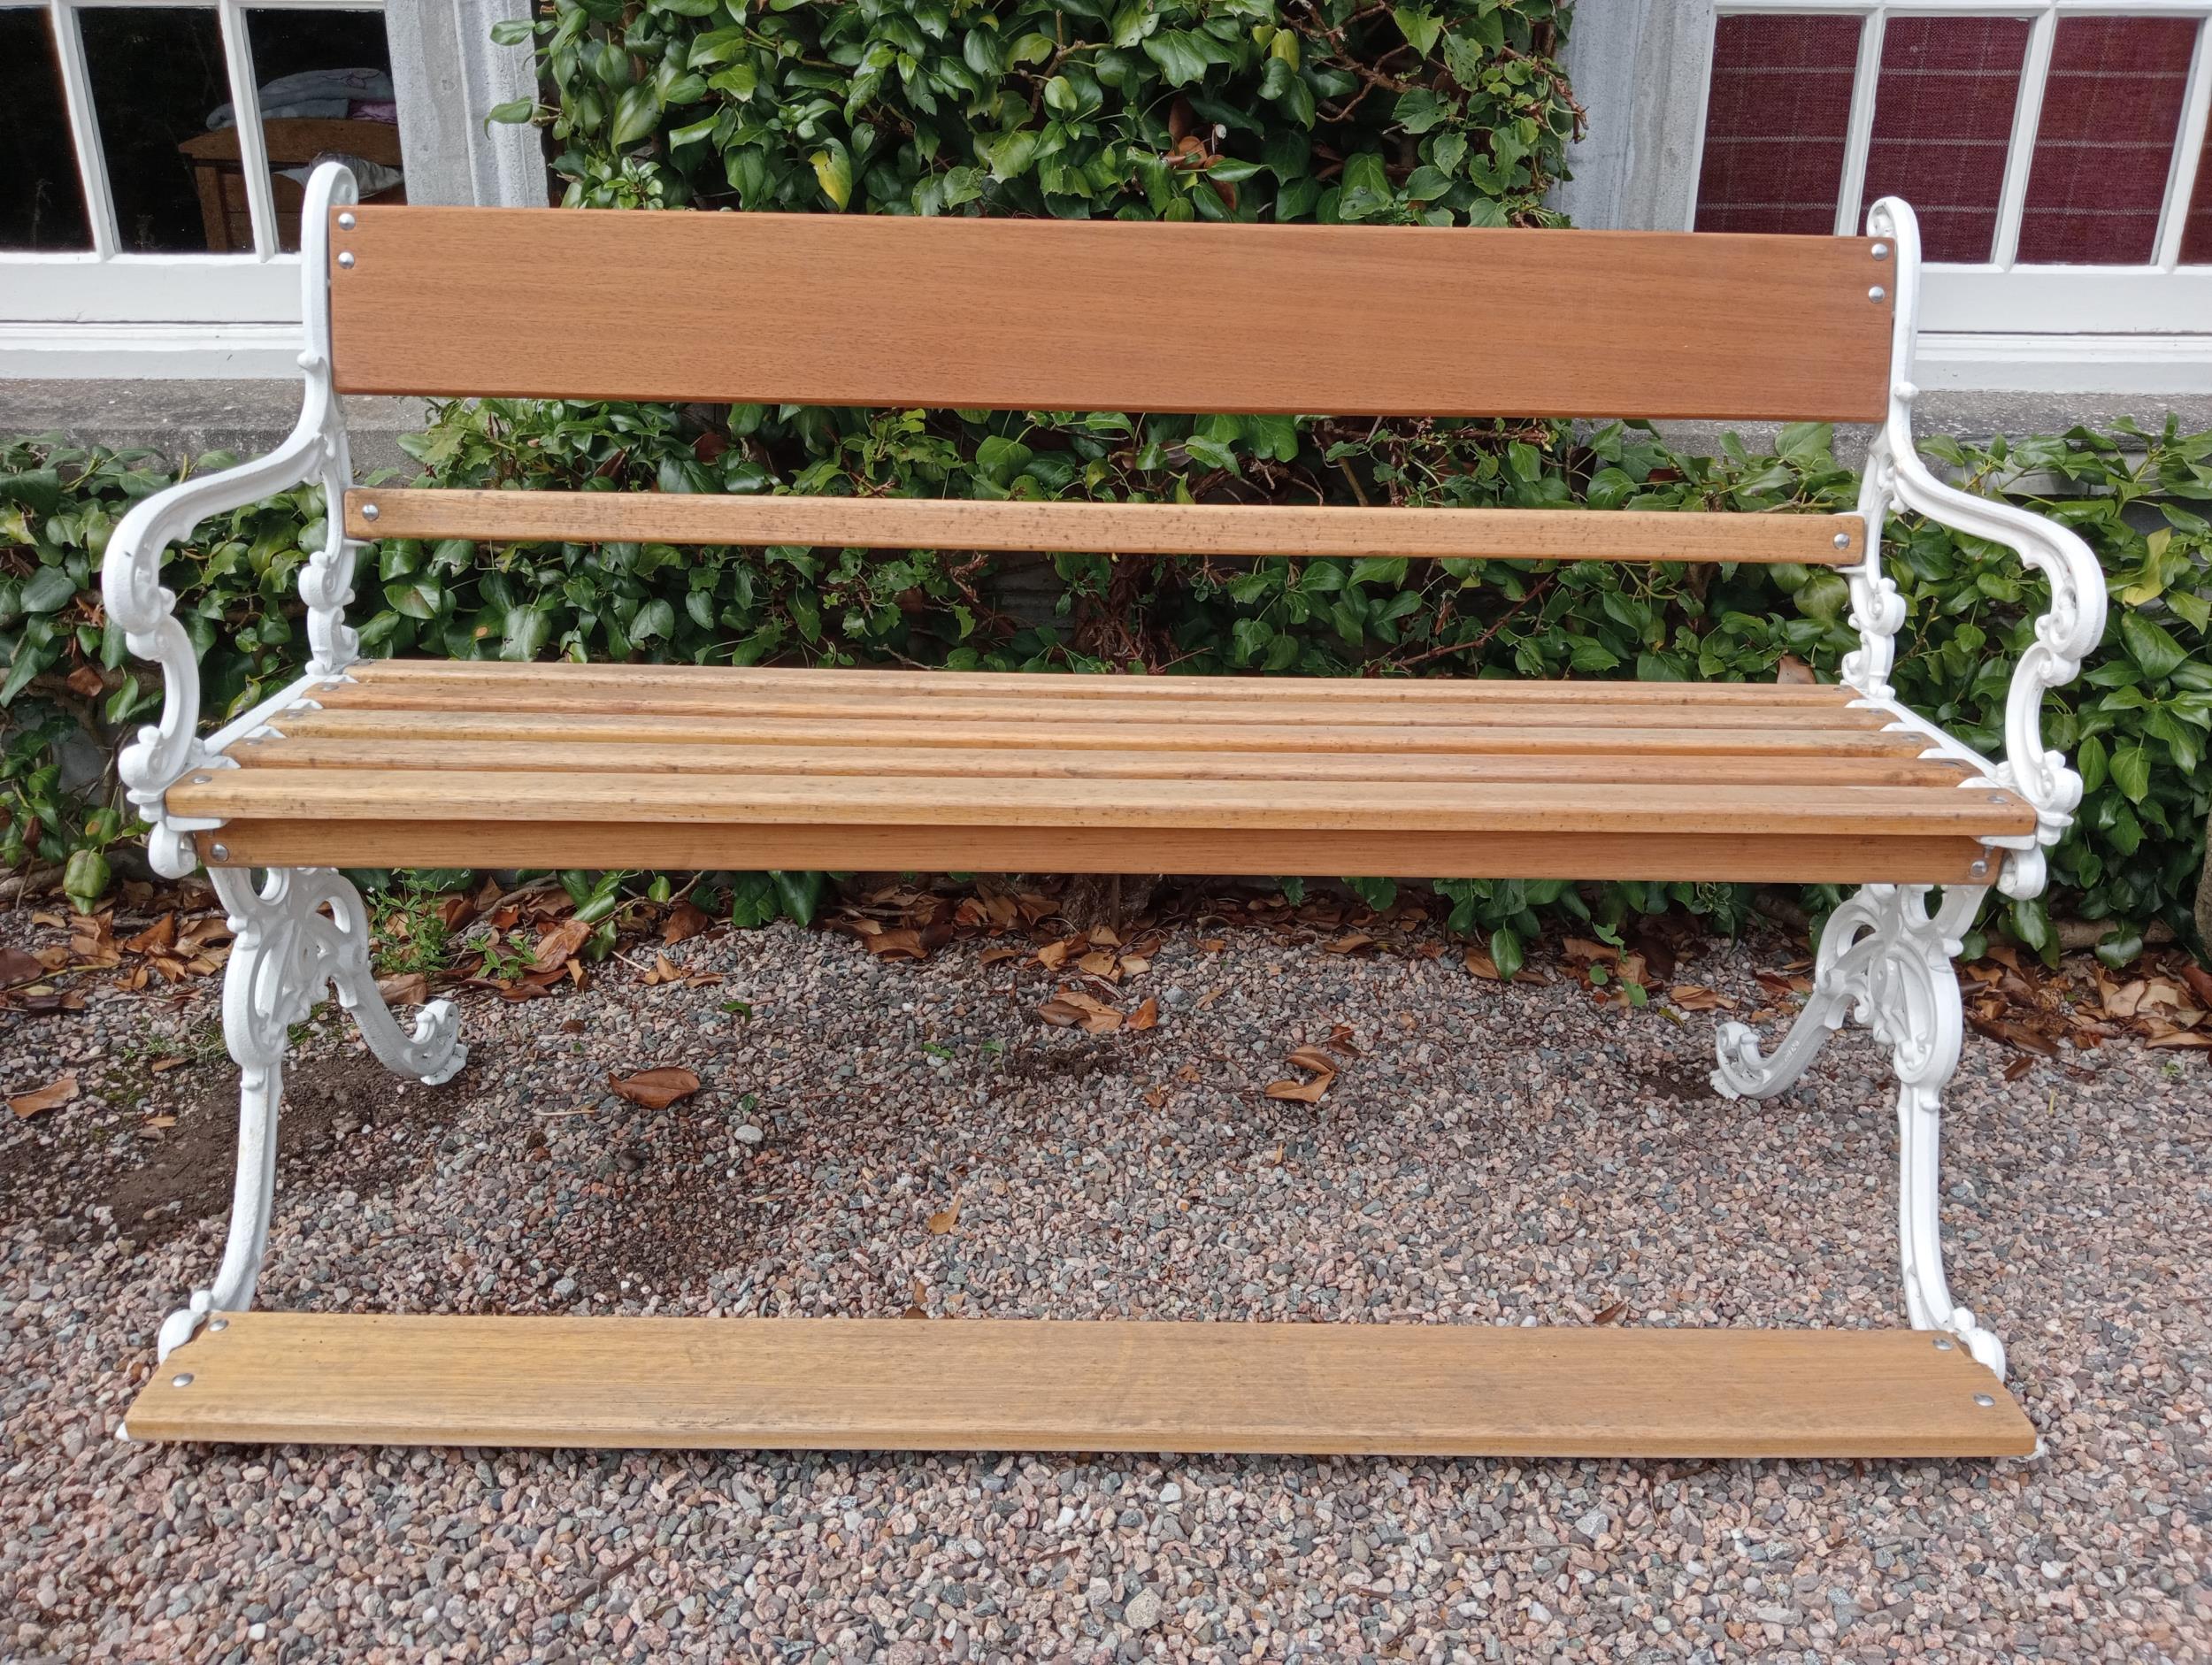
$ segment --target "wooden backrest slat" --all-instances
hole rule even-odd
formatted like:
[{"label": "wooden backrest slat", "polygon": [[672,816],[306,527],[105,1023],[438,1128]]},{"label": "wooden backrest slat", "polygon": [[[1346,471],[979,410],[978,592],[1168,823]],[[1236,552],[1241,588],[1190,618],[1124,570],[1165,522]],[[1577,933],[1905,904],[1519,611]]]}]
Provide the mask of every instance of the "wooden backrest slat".
[{"label": "wooden backrest slat", "polygon": [[331,227],[334,359],[341,392],[1125,411],[1879,420],[1885,415],[1893,301],[1869,295],[1888,274],[1866,239],[1639,233],[471,209],[365,205],[352,228]]},{"label": "wooden backrest slat", "polygon": [[1763,514],[1194,504],[1130,504],[792,495],[751,496],[617,492],[490,491],[357,487],[345,494],[346,532],[354,538],[467,538],[504,541],[609,541],[1241,556],[1378,556],[1849,564],[1864,557],[1864,524],[1858,515]]}]

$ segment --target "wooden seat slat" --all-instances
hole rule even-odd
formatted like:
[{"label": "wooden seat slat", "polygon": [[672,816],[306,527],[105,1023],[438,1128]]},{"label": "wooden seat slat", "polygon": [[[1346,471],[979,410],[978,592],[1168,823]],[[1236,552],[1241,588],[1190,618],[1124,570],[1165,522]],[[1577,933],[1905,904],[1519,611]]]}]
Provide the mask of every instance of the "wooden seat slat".
[{"label": "wooden seat slat", "polygon": [[1709,754],[1653,756],[1617,752],[1564,756],[1541,754],[1469,755],[1159,750],[1132,746],[1088,751],[1023,748],[686,745],[595,742],[553,735],[536,741],[441,740],[432,747],[417,739],[348,740],[307,736],[241,746],[233,755],[247,768],[411,770],[661,774],[764,772],[769,774],[1121,779],[1525,782],[1642,784],[1839,784],[1955,786],[1967,778],[1961,764],[1943,760],[1809,755],[1750,756]]},{"label": "wooden seat slat", "polygon": [[250,1312],[196,1337],[142,1388],[127,1416],[134,1437],[230,1441],[547,1446],[1266,1453],[1593,1457],[1949,1457],[2027,1454],[2037,1433],[1991,1371],[1924,1332],[1337,1324],[411,1316]]},{"label": "wooden seat slat", "polygon": [[1087,710],[1054,723],[944,722],[926,709],[902,720],[669,716],[650,706],[634,712],[510,710],[483,711],[422,706],[395,710],[354,708],[287,712],[278,725],[286,735],[411,740],[427,747],[465,740],[595,740],[642,744],[933,747],[1119,750],[1136,745],[1153,750],[1499,756],[1551,753],[1916,757],[1928,745],[1921,734],[1880,729],[1726,728],[1645,726],[1356,725],[1256,722],[1223,725],[1186,717],[1135,724],[1093,721]]},{"label": "wooden seat slat", "polygon": [[649,541],[680,544],[1002,551],[1075,551],[1176,557],[1385,557],[1578,561],[1849,564],[1864,557],[1864,520],[1855,514],[1733,513],[1031,502],[947,499],[356,487],[345,495],[349,536],[565,542]]},{"label": "wooden seat slat", "polygon": [[1304,782],[1294,794],[1266,780],[1073,780],[919,777],[893,781],[844,776],[766,775],[610,776],[554,771],[502,774],[496,804],[488,804],[481,780],[462,771],[299,770],[215,770],[174,787],[173,808],[183,817],[386,818],[396,803],[425,821],[500,816],[524,820],[590,817],[740,823],[1242,828],[1535,832],[1550,831],[1805,832],[2023,834],[2035,830],[2034,810],[2013,794],[1945,787],[1732,786],[1649,786],[1627,797],[1611,786],[1558,783],[1535,793],[1515,784],[1402,782],[1385,795],[1350,782]]},{"label": "wooden seat slat", "polygon": [[[631,811],[601,821],[579,806],[567,820],[242,818],[194,837],[203,860],[211,866],[298,865],[612,869],[637,864],[641,825],[650,825],[652,861],[664,869],[1187,874],[1260,877],[1312,872],[1428,879],[1440,877],[1579,879],[1598,872],[1613,879],[1696,882],[1986,884],[1987,847],[1963,834],[1874,837],[1816,833],[1495,832],[1150,826],[1138,839],[1125,827],[808,824],[651,822]],[[488,790],[479,815],[500,808]]]}]

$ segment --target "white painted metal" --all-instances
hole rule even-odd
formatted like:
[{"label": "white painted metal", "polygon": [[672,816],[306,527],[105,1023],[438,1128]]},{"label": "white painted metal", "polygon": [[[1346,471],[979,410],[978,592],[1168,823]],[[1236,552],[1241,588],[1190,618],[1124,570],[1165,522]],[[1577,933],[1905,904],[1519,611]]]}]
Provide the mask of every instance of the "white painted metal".
[{"label": "white painted metal", "polygon": [[[1889,727],[1917,733],[1929,741],[1928,753],[1964,761],[1976,771],[1962,790],[2014,790],[2038,809],[2034,836],[1986,840],[2003,894],[2018,899],[2039,895],[2047,881],[2043,850],[2064,833],[2083,789],[2062,755],[2044,748],[2039,726],[2044,694],[2071,680],[2103,634],[2107,601],[2101,570],[2085,545],[2070,530],[2007,503],[1960,491],[1936,479],[1919,457],[1912,433],[1913,372],[1922,278],[1918,226],[1910,207],[1886,197],[1870,209],[1866,230],[1884,256],[1876,263],[1895,298],[1888,418],[1870,445],[1857,508],[1867,524],[1865,560],[1845,570],[1861,645],[1842,664],[1842,679],[1892,718]],[[1909,1315],[1915,1327],[1950,1331],[2000,1377],[2006,1364],[2001,1342],[1951,1298],[1941,1260],[1938,1161],[1942,1091],[1955,1069],[1962,1040],[1962,1009],[1953,960],[1988,886],[1951,886],[1932,915],[1929,886],[1866,885],[1830,917],[1823,932],[1811,994],[1779,1047],[1767,1055],[1747,1026],[1730,1022],[1719,1027],[1714,1086],[1726,1096],[1769,1097],[1791,1086],[1830,1032],[1851,1016],[1889,1048],[1899,1084],[1901,1255]],[[2008,697],[2003,760],[1990,760],[1898,702],[1890,678],[1906,607],[1881,564],[1882,527],[1893,510],[1909,510],[2012,549],[2048,579],[2052,600],[2015,672]]]},{"label": "white painted metal", "polygon": [[1834,228],[1837,235],[1851,235],[1858,219],[1857,206],[1863,196],[1876,110],[1880,65],[1886,27],[1886,14],[1878,6],[1869,12],[1862,22],[1847,129],[1845,156],[1839,180]]},{"label": "white painted metal", "polygon": [[2016,96],[1990,259],[1999,269],[2009,268],[2015,262],[2059,17],[2055,8],[2045,10],[2033,20]]},{"label": "white painted metal", "polygon": [[[115,528],[103,561],[103,590],[108,618],[124,628],[130,651],[161,666],[165,694],[160,718],[123,749],[118,769],[132,802],[150,823],[149,860],[163,874],[180,878],[196,864],[188,832],[165,811],[165,794],[183,774],[217,761],[196,733],[200,702],[197,664],[183,625],[173,617],[174,595],[159,583],[163,556],[168,546],[208,516],[247,504],[305,480],[319,480],[334,509],[351,479],[347,437],[330,367],[326,224],[330,205],[355,201],[356,183],[343,166],[326,163],[312,174],[302,212],[302,308],[311,342],[298,360],[305,381],[303,410],[289,438],[269,456],[217,473],[187,480],[138,503]],[[301,591],[309,609],[310,678],[338,675],[358,656],[357,638],[343,620],[357,548],[344,538],[341,517],[328,514],[326,542],[301,572]]]},{"label": "white painted metal", "polygon": [[1941,1095],[1957,1064],[1964,1030],[1960,991],[1952,962],[1985,893],[1979,887],[1953,887],[1944,893],[1939,912],[1929,912],[1930,886],[1880,884],[1864,886],[1828,917],[1813,974],[1815,986],[1789,1032],[1771,1055],[1762,1052],[1753,1032],[1739,1023],[1721,1024],[1714,1085],[1726,1097],[1770,1097],[1788,1088],[1847,1016],[1870,1028],[1878,1044],[1889,1047],[1898,1084],[1900,1157],[1899,1228],[1902,1277],[1909,1316],[1915,1328],[1950,1331],[2001,1378],[2006,1368],[2002,1342],[1951,1297],[1942,1262],[1938,1158]]},{"label": "white painted metal", "polygon": [[95,256],[104,258],[115,255],[119,247],[117,223],[81,34],[73,10],[63,0],[50,0],[48,7]]},{"label": "white painted metal", "polygon": [[[149,857],[158,872],[178,878],[196,865],[190,833],[216,826],[169,815],[165,793],[183,776],[235,764],[223,753],[242,737],[272,731],[285,711],[312,705],[314,693],[340,680],[359,656],[358,638],[344,620],[359,546],[345,539],[336,507],[352,476],[330,359],[326,230],[330,208],[355,201],[355,180],[342,165],[326,163],[311,174],[302,214],[302,308],[310,345],[296,359],[305,384],[302,414],[289,439],[267,457],[212,475],[185,480],[140,503],[114,530],[103,561],[103,595],[109,617],[123,627],[131,651],[160,665],[165,684],[162,715],[123,750],[118,768],[133,802],[150,823]],[[375,1056],[395,1072],[437,1084],[466,1063],[453,1002],[434,1001],[419,1012],[411,1034],[401,1029],[378,993],[369,955],[368,913],[355,886],[332,869],[269,870],[257,887],[244,871],[219,867],[210,873],[236,935],[226,973],[224,1019],[227,1045],[242,1071],[239,1156],[227,1247],[217,1277],[160,1326],[161,1356],[188,1339],[211,1312],[242,1309],[251,1302],[266,1241],[273,1196],[281,1078],[288,1031],[332,990],[354,1017]],[[196,659],[159,574],[166,548],[203,519],[305,480],[319,480],[331,506],[326,539],[300,572],[311,656],[304,676],[208,738],[196,736],[199,685]]]},{"label": "white painted metal", "polygon": [[356,1020],[373,1053],[389,1070],[434,1085],[448,1079],[465,1064],[468,1048],[458,1039],[458,1009],[448,999],[431,1002],[419,1012],[411,1034],[402,1031],[379,994],[370,959],[367,909],[355,886],[331,869],[270,869],[258,888],[242,869],[214,869],[210,872],[236,937],[226,969],[223,1014],[226,1044],[242,1071],[238,1160],[225,1252],[214,1280],[165,1318],[159,1329],[158,1356],[164,1360],[214,1313],[242,1310],[251,1304],[265,1253],[273,1207],[283,1062],[290,1032],[333,990]]},{"label": "white painted metal", "polygon": [[2156,257],[2161,271],[2172,272],[2178,265],[2204,144],[2201,138],[2212,116],[2212,23],[2199,29],[2180,121],[2172,171],[2162,208]]}]

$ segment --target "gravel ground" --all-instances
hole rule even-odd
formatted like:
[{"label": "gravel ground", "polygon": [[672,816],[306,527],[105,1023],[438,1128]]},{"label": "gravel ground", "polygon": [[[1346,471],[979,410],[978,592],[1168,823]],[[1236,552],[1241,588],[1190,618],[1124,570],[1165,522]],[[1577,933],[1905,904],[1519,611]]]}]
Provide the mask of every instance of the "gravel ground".
[{"label": "gravel ground", "polygon": [[[2014,1055],[1970,1039],[1948,1123],[1947,1223],[1954,1285],[2010,1342],[2017,1390],[2048,1447],[2036,1461],[1955,1464],[938,1458],[145,1447],[112,1438],[165,1313],[218,1257],[234,1093],[206,978],[180,999],[97,991],[83,1013],[0,1017],[1,1086],[16,1093],[76,1068],[85,1095],[0,1137],[0,1348],[8,1463],[0,1490],[0,1655],[20,1660],[577,1660],[1691,1659],[2201,1660],[2212,1656],[2207,1563],[2212,1101],[2203,1057],[2119,1046],[2004,1080]],[[1857,1032],[1833,1043],[1791,1096],[1732,1106],[1707,1088],[1713,1014],[1602,1009],[1572,983],[1502,988],[1442,959],[1349,958],[1254,930],[1176,929],[1125,996],[1158,999],[1158,1027],[1094,1037],[1035,1021],[1052,977],[956,944],[920,966],[874,960],[849,939],[781,928],[685,941],[669,958],[721,982],[657,987],[611,964],[588,992],[519,1004],[469,1000],[470,1069],[444,1089],[391,1081],[335,1022],[313,1026],[296,1074],[265,1300],[308,1309],[1018,1315],[1578,1323],[1890,1324],[1898,1321],[1886,1063]],[[1344,1024],[1363,1048],[1318,1106],[1267,1100],[1287,1051]],[[1773,940],[1715,948],[1682,973],[1763,1009],[1755,971],[1788,957]],[[609,1094],[607,1074],[664,1063],[695,1068],[707,1090],[659,1113]],[[13,916],[0,940],[58,941]]]}]

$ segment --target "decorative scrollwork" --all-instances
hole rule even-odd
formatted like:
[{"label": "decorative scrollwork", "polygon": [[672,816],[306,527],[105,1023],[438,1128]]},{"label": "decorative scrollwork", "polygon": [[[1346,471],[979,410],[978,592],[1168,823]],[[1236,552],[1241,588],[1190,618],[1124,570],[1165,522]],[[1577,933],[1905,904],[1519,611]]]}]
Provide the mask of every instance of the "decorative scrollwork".
[{"label": "decorative scrollwork", "polygon": [[1897,1081],[1900,1125],[1900,1247],[1908,1310],[1915,1328],[1948,1331],[2001,1377],[2005,1365],[2003,1345],[1950,1296],[1941,1255],[1938,1150],[1942,1091],[1957,1067],[1963,1035],[1962,1007],[1953,961],[1985,892],[1983,886],[1947,889],[1939,912],[1930,914],[1928,886],[1864,886],[1831,915],[1823,933],[1810,994],[1786,1038],[1771,1055],[1762,1052],[1755,1032],[1741,1024],[1721,1024],[1714,1086],[1726,1097],[1770,1097],[1793,1085],[1829,1032],[1839,1028],[1847,1014],[1870,1029],[1877,1043],[1888,1048]]},{"label": "decorative scrollwork", "polygon": [[333,989],[358,1024],[373,1053],[388,1070],[434,1085],[448,1079],[466,1063],[467,1047],[458,1039],[458,1010],[450,1001],[434,1001],[422,1009],[411,1033],[401,1029],[378,992],[370,959],[367,910],[357,889],[334,869],[270,869],[257,887],[246,870],[218,867],[210,872],[235,936],[227,969],[222,1012],[226,1040],[242,1073],[239,1152],[227,1239],[218,1275],[160,1326],[160,1356],[188,1341],[211,1312],[242,1310],[251,1304],[265,1249],[273,1202],[283,1065],[290,1032]]},{"label": "decorative scrollwork", "polygon": [[307,480],[322,483],[327,505],[326,541],[303,568],[299,583],[308,610],[311,677],[337,675],[359,656],[357,637],[344,623],[357,547],[344,538],[340,503],[351,478],[346,434],[330,371],[326,247],[328,210],[357,201],[354,177],[340,164],[317,167],[306,189],[301,223],[303,301],[308,345],[298,359],[305,378],[303,410],[287,441],[261,458],[199,479],[187,479],[140,502],[116,526],[103,559],[103,597],[108,617],[123,629],[130,652],[159,666],[165,688],[160,717],[122,748],[118,768],[129,799],[150,825],[149,855],[155,870],[179,878],[196,865],[188,825],[165,815],[165,794],[184,774],[218,762],[196,734],[201,699],[198,666],[189,637],[174,616],[175,595],[160,582],[167,549],[209,516],[242,507]]},{"label": "decorative scrollwork", "polygon": [[[2084,784],[2061,753],[2044,747],[2041,730],[2043,696],[2078,677],[2082,661],[2102,641],[2108,597],[2101,569],[2085,543],[2070,529],[2007,503],[1960,490],[1937,479],[1919,457],[1912,435],[1912,407],[1918,391],[1910,378],[1916,330],[1920,278],[1920,236],[1913,210],[1899,198],[1885,197],[1869,212],[1868,234],[1893,245],[1896,293],[1891,393],[1884,431],[1868,466],[1870,483],[1879,465],[1891,500],[1937,521],[2010,549],[2047,580],[2051,601],[2013,675],[2006,702],[2004,760],[1989,765],[1988,779],[2026,798],[2038,812],[2036,848],[2007,851],[1998,888],[2022,900],[2039,894],[2046,881],[2045,848],[2059,841],[2081,801]],[[1887,646],[1877,648],[1868,625],[1862,624],[1862,649],[1845,663],[1844,679],[1875,699],[1886,699]],[[1869,519],[1870,571],[1878,522]],[[1886,683],[1882,690],[1859,679],[1855,671]],[[1860,613],[1858,581],[1854,580],[1855,622]]]}]

